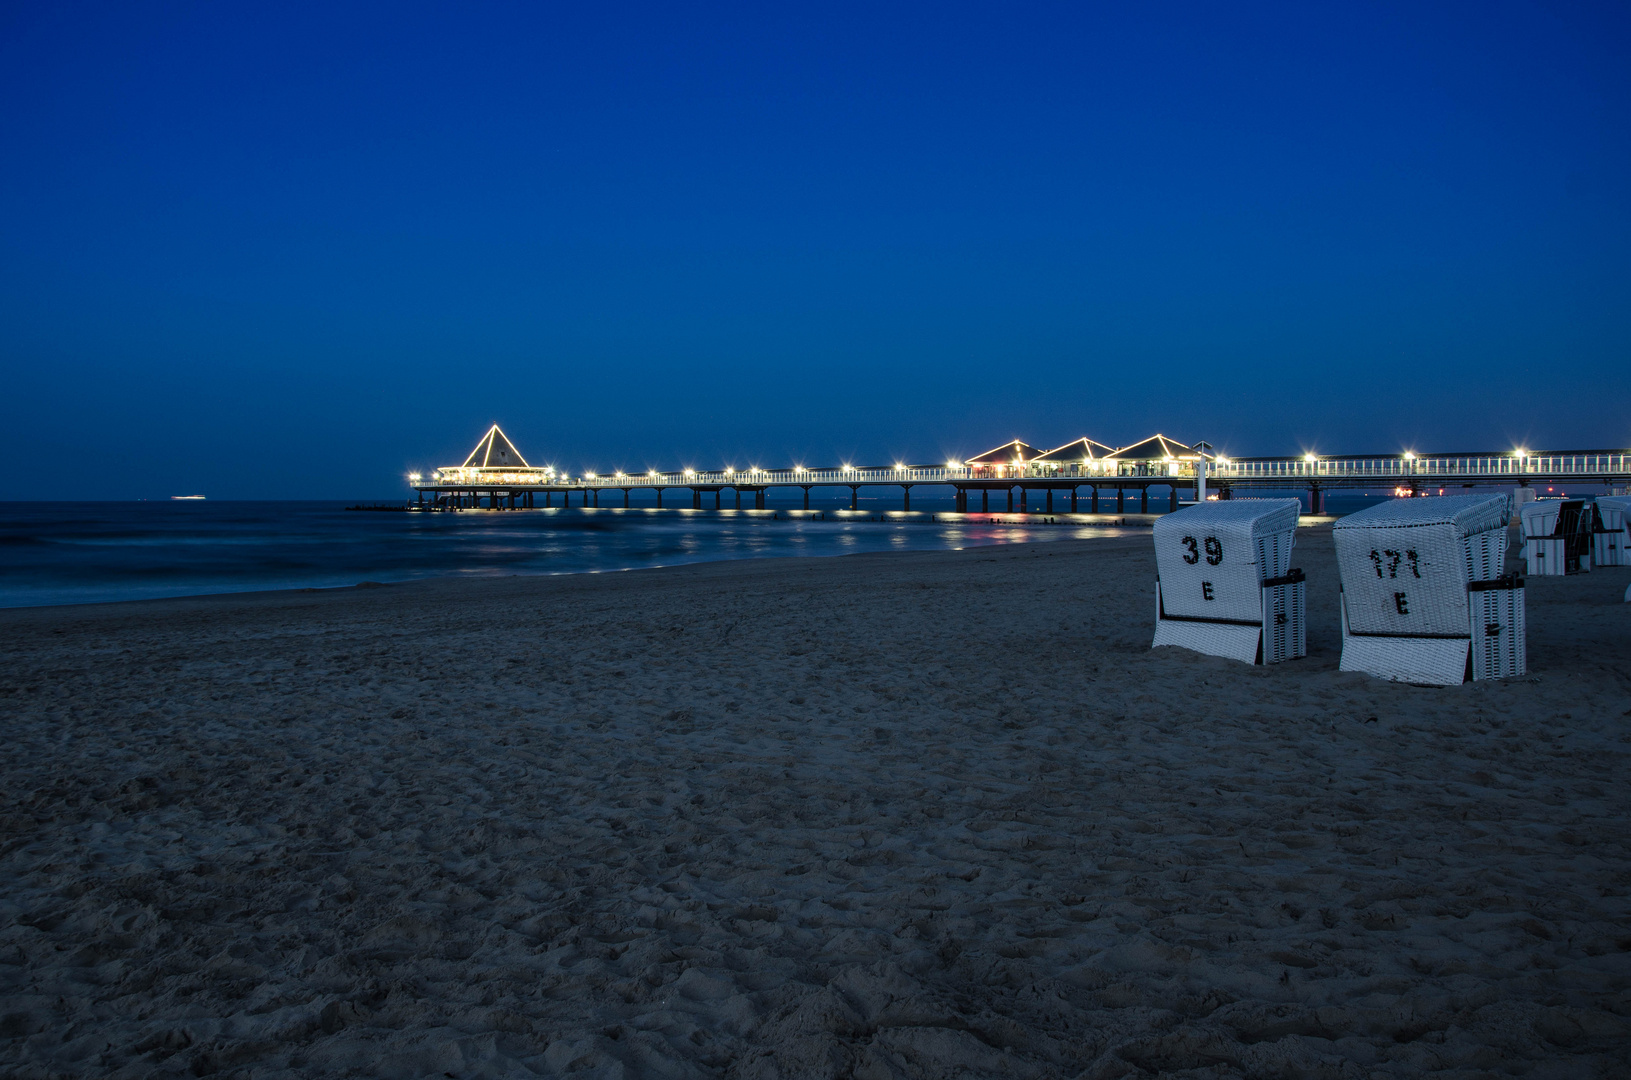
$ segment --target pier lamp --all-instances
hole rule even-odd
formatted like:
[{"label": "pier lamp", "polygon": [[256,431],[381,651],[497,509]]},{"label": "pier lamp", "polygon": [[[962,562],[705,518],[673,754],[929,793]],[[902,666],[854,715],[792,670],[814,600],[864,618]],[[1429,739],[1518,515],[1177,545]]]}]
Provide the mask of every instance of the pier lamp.
[{"label": "pier lamp", "polygon": [[1416,455],[1410,451],[1405,451],[1402,458],[1406,461],[1413,461],[1416,459]]},{"label": "pier lamp", "polygon": [[648,477],[654,479],[658,477],[659,475],[658,471],[654,469],[648,470]]},{"label": "pier lamp", "polygon": [[1518,448],[1513,451],[1514,456],[1521,459],[1529,457],[1529,451],[1524,448]]},{"label": "pier lamp", "polygon": [[725,475],[733,475],[734,471],[733,467],[726,466],[723,471]]},{"label": "pier lamp", "polygon": [[1305,462],[1312,463],[1316,462],[1318,459],[1317,455],[1313,453],[1305,453],[1304,458]]},{"label": "pier lamp", "polygon": [[794,472],[798,474],[802,474],[806,472],[805,466],[800,465],[794,465]]},{"label": "pier lamp", "polygon": [[593,480],[597,479],[597,474],[591,471],[585,473],[585,478],[589,480]]},{"label": "pier lamp", "polygon": [[949,469],[955,469],[959,467],[959,463],[954,460],[948,460],[946,463],[946,467]]},{"label": "pier lamp", "polygon": [[846,463],[842,465],[842,471],[846,473],[853,472],[855,468],[850,464]]},{"label": "pier lamp", "polygon": [[410,482],[419,482],[421,479],[421,474],[417,473],[410,473],[408,476]]},{"label": "pier lamp", "polygon": [[694,477],[696,474],[694,470],[690,469],[684,469],[684,475],[688,478]]}]

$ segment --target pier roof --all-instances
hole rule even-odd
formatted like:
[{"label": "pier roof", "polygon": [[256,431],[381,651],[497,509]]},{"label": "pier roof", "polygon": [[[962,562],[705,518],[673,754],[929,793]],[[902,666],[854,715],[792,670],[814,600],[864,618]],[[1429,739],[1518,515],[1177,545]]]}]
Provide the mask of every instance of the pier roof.
[{"label": "pier roof", "polygon": [[463,463],[462,468],[479,468],[530,467],[495,422]]},{"label": "pier roof", "polygon": [[1044,453],[1034,460],[1042,462],[1071,462],[1088,461],[1109,456],[1114,453],[1113,448],[1089,438],[1083,437]]},{"label": "pier roof", "polygon": [[1210,452],[1196,449],[1158,433],[1146,439],[1115,451],[1107,456],[1112,459],[1119,460],[1144,461],[1174,459],[1184,459],[1195,460],[1201,457],[1203,452],[1210,458]]},{"label": "pier roof", "polygon": [[1020,440],[1016,439],[1011,442],[994,448],[967,460],[966,465],[1004,465],[1035,460],[1041,452]]}]

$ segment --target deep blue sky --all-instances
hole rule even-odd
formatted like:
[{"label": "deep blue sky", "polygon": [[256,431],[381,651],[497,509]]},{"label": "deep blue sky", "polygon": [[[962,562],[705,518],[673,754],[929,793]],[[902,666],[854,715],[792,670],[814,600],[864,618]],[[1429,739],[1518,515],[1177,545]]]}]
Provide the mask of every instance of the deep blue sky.
[{"label": "deep blue sky", "polygon": [[0,6],[0,360],[5,497],[372,497],[396,494],[405,470],[457,461],[493,419],[535,460],[572,468],[943,459],[1017,437],[1052,446],[1083,434],[1120,446],[1156,431],[1244,454],[1631,445],[1631,19],[1624,4],[1004,4],[621,5],[71,4]]}]

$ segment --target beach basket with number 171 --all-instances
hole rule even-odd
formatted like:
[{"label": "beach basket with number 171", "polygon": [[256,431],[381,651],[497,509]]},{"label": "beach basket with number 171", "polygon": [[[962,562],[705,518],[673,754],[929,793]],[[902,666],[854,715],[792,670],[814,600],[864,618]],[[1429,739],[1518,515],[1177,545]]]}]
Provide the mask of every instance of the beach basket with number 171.
[{"label": "beach basket with number 171", "polygon": [[1270,664],[1306,655],[1306,588],[1302,573],[1289,565],[1301,502],[1294,499],[1242,499],[1201,503],[1158,519],[1154,528],[1157,557],[1157,623],[1153,646],[1174,645],[1250,663]]},{"label": "beach basket with number 171", "polygon": [[1385,679],[1431,685],[1457,685],[1470,675],[1474,680],[1521,675],[1527,671],[1523,579],[1504,575],[1509,507],[1506,495],[1394,499],[1341,519],[1333,528],[1342,592],[1342,671],[1363,671]]}]

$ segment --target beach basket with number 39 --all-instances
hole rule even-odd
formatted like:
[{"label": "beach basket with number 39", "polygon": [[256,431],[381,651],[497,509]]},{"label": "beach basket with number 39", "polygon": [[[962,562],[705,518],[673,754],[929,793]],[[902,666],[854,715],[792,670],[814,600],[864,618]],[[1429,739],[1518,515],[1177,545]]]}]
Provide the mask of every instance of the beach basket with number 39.
[{"label": "beach basket with number 39", "polygon": [[1306,655],[1306,588],[1302,573],[1289,565],[1301,505],[1297,499],[1242,499],[1198,504],[1159,519],[1154,526],[1157,560],[1157,624],[1153,646],[1174,645],[1252,663],[1273,663]]}]

